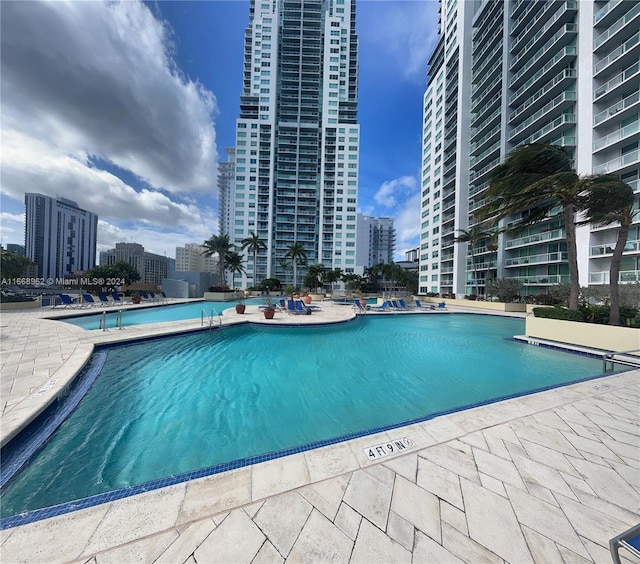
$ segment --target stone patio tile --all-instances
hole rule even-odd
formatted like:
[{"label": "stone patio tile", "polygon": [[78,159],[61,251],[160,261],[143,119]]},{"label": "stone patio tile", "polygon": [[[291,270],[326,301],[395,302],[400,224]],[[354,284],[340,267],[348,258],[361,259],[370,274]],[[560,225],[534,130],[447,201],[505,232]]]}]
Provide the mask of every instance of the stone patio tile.
[{"label": "stone patio tile", "polygon": [[[536,443],[523,440],[524,451],[523,455],[519,455],[520,458],[529,458],[534,461],[560,471],[577,477],[578,474],[576,470],[564,454]],[[512,459],[517,458],[514,455]]]},{"label": "stone patio tile", "polygon": [[[110,505],[104,504],[87,509],[22,526],[15,528],[2,544],[1,551],[2,562],[37,562],[68,561],[80,558],[84,548],[109,509]],[[64,542],[59,541],[64,538]]]},{"label": "stone patio tile", "polygon": [[257,554],[265,540],[265,536],[243,511],[235,510],[206,538],[194,552],[195,561],[201,564],[214,562],[223,564],[232,563],[250,563]]},{"label": "stone patio tile", "polygon": [[424,563],[451,564],[464,564],[464,561],[459,559],[445,548],[424,534],[418,531],[416,533],[415,548],[413,552],[413,562],[416,564]]},{"label": "stone patio tile", "polygon": [[415,483],[417,478],[418,458],[417,452],[413,454],[405,455],[388,461],[384,463],[384,466],[388,468],[412,482]]},{"label": "stone patio tile", "polygon": [[474,456],[479,473],[480,472],[497,479],[507,484],[510,484],[523,490],[527,489],[516,467],[512,462],[482,450],[474,449]]},{"label": "stone patio tile", "polygon": [[599,440],[594,440],[586,438],[570,433],[564,433],[567,439],[583,456],[587,453],[609,460],[619,461],[619,458]]},{"label": "stone patio tile", "polygon": [[468,530],[465,512],[444,501],[440,500],[440,507],[441,519],[443,523],[446,523],[453,527],[463,534],[468,536]]},{"label": "stone patio tile", "polygon": [[509,501],[467,480],[462,480],[461,483],[470,537],[502,558],[510,562],[517,562],[521,564],[533,562],[515,515]]},{"label": "stone patio tile", "polygon": [[[95,558],[96,564],[120,564],[128,562],[156,562],[156,560],[178,537],[178,532],[174,529],[162,533],[146,537],[134,542],[125,544],[96,555]],[[189,556],[193,550],[193,547],[190,551],[181,562]]]},{"label": "stone patio tile", "polygon": [[384,483],[371,476],[370,474],[361,471],[353,474],[350,481],[344,496],[344,502],[348,504],[356,511],[381,529],[385,531],[393,490],[393,485],[389,483]]},{"label": "stone patio tile", "polygon": [[381,464],[375,464],[363,469],[362,468],[362,472],[369,474],[370,476],[387,485],[392,487],[395,479],[395,472]]},{"label": "stone patio tile", "polygon": [[284,562],[284,558],[280,555],[274,546],[267,540],[263,544],[255,558],[251,562],[251,564],[280,564]]},{"label": "stone patio tile", "polygon": [[587,538],[604,547],[608,547],[608,543],[610,539],[626,530],[632,526],[635,522],[625,522],[612,518],[601,512],[556,493],[556,498],[559,502],[560,506],[576,532],[580,537]]},{"label": "stone patio tile", "polygon": [[88,556],[115,546],[136,540],[159,531],[174,527],[184,498],[186,487],[184,483],[173,486],[151,491],[115,501],[109,504],[109,508],[84,550],[82,554]]},{"label": "stone patio tile", "polygon": [[[209,518],[189,524],[180,534],[178,538],[160,555],[158,559],[153,561],[156,564],[173,564],[177,562],[184,562],[200,545],[216,527],[215,523]],[[121,560],[122,563],[127,560]]]},{"label": "stone patio tile", "polygon": [[424,458],[420,457],[418,461],[417,485],[460,509],[463,509],[463,502],[459,478],[457,474],[440,466]]},{"label": "stone patio tile", "polygon": [[573,528],[560,508],[543,501],[507,484],[506,488],[512,507],[519,522],[533,530],[553,540],[557,543],[566,547],[583,557],[588,557],[588,553],[580,541]]},{"label": "stone patio tile", "polygon": [[403,546],[408,550],[413,550],[414,538],[414,534],[415,530],[413,526],[394,512],[390,511],[387,527],[387,534],[394,540]]},{"label": "stone patio tile", "polygon": [[400,476],[396,476],[391,506],[391,510],[420,530],[438,541],[441,537],[439,503],[436,496],[430,493]]},{"label": "stone patio tile", "polygon": [[243,509],[252,520],[256,514],[262,506],[264,503],[264,501],[261,501],[254,503],[244,506]]},{"label": "stone patio tile", "polygon": [[533,419],[542,425],[556,429],[561,431],[572,432],[572,428],[554,411],[545,411],[532,415]]},{"label": "stone patio tile", "polygon": [[[443,522],[442,529],[442,547],[466,563],[499,564],[504,564],[504,560],[474,540],[461,533],[456,529]],[[414,560],[415,564],[420,564],[418,560]]]},{"label": "stone patio tile", "polygon": [[575,447],[558,431],[547,429],[544,430],[528,425],[519,426],[514,429],[517,436],[522,440],[526,440],[535,444],[546,447],[557,452],[577,457],[579,454]]},{"label": "stone patio tile", "polygon": [[186,483],[186,492],[184,502],[180,510],[177,523],[180,524],[201,519],[204,517],[246,504],[251,501],[251,468],[246,467],[228,472],[213,475]]},{"label": "stone patio tile", "polygon": [[577,478],[574,476],[568,475],[563,472],[560,472],[561,476],[570,487],[574,494],[573,496],[567,496],[572,498],[577,501],[577,496],[578,492],[583,491],[595,496],[595,492],[591,488],[587,482],[581,478]]},{"label": "stone patio tile", "polygon": [[636,435],[612,428],[609,428],[605,430],[609,436],[616,441],[625,444],[633,446],[638,446],[639,440]]},{"label": "stone patio tile", "polygon": [[483,433],[488,440],[489,437],[501,440],[501,441],[519,445],[521,444],[520,440],[515,433],[509,424],[501,424],[484,430]]},{"label": "stone patio tile", "polygon": [[314,482],[319,481],[361,468],[355,456],[350,447],[347,443],[340,443],[325,447],[304,452],[304,456],[308,469],[310,481]]},{"label": "stone patio tile", "polygon": [[574,553],[562,545],[558,545],[557,547],[560,554],[563,562],[568,562],[578,564],[592,564],[592,560],[589,558],[584,558]]},{"label": "stone patio tile", "polygon": [[577,460],[573,460],[573,464],[583,477],[587,481],[598,497],[611,502],[636,513],[640,513],[640,495],[624,480],[620,476],[615,470],[585,461]]},{"label": "stone patio tile", "polygon": [[289,553],[312,510],[313,506],[297,493],[293,492],[289,492],[268,499],[264,504],[253,520],[267,537],[282,556],[286,557]]},{"label": "stone patio tile", "polygon": [[557,546],[552,540],[523,525],[522,530],[525,539],[530,549],[533,559],[536,564],[548,564],[552,562],[563,562],[562,558]]},{"label": "stone patio tile", "polygon": [[532,485],[538,485],[550,490],[558,492],[569,497],[573,496],[573,493],[565,481],[557,470],[549,466],[528,458],[518,457],[513,457],[513,463],[530,491]]},{"label": "stone patio tile", "polygon": [[222,513],[214,515],[211,517],[214,522],[217,526],[221,524],[229,515],[231,511],[227,511]]},{"label": "stone patio tile", "polygon": [[350,539],[355,541],[362,520],[362,516],[348,505],[342,502],[334,520],[334,524],[340,528]]},{"label": "stone patio tile", "polygon": [[[636,444],[632,444],[622,443],[610,438],[602,439],[603,444],[618,456],[624,459],[632,459],[637,461],[640,463],[640,441],[636,441]],[[635,466],[639,466],[639,463]]]},{"label": "stone patio tile", "polygon": [[479,484],[480,482],[475,462],[472,456],[447,444],[435,445],[431,448],[420,451],[419,456],[433,463]]},{"label": "stone patio tile", "polygon": [[493,435],[491,435],[485,432],[484,435],[487,445],[489,453],[490,452],[496,456],[509,460],[511,457],[509,450],[506,447],[503,440]]},{"label": "stone patio tile", "polygon": [[489,451],[489,448],[485,438],[482,432],[478,431],[467,434],[467,435],[460,437],[459,441],[468,445],[485,451]]},{"label": "stone patio tile", "polygon": [[354,543],[338,528],[319,512],[314,509],[287,559],[288,562],[316,564],[324,562],[336,564],[348,563]]},{"label": "stone patio tile", "polygon": [[338,477],[301,488],[298,492],[310,503],[330,520],[333,521],[339,508],[348,485],[351,475],[338,476]]},{"label": "stone patio tile", "polygon": [[370,564],[376,562],[391,562],[399,564],[405,563],[411,564],[412,560],[411,552],[401,545],[393,540],[379,529],[363,518],[350,561],[350,564]]},{"label": "stone patio tile", "polygon": [[639,490],[640,490],[640,468],[635,467],[631,466],[621,463],[611,463],[611,467],[628,483],[632,486]]},{"label": "stone patio tile", "polygon": [[576,493],[576,500],[583,504],[584,506],[600,512],[616,520],[624,522],[629,522],[638,521],[638,513],[629,510],[585,492],[578,490]]},{"label": "stone patio tile", "polygon": [[436,417],[436,418],[425,422],[421,424],[422,428],[427,432],[434,442],[438,443],[451,440],[451,439],[462,436],[467,432],[447,417]]},{"label": "stone patio tile", "polygon": [[591,420],[601,428],[605,430],[613,429],[637,436],[640,434],[640,425],[626,422],[614,417],[592,416]]},{"label": "stone patio tile", "polygon": [[258,464],[251,467],[252,471],[252,499],[255,501],[293,489],[309,483],[310,479],[308,470],[304,456],[300,455],[293,455]]},{"label": "stone patio tile", "polygon": [[501,496],[506,498],[507,496],[504,483],[496,478],[483,473],[479,473],[481,483],[480,485],[484,488],[493,492]]}]

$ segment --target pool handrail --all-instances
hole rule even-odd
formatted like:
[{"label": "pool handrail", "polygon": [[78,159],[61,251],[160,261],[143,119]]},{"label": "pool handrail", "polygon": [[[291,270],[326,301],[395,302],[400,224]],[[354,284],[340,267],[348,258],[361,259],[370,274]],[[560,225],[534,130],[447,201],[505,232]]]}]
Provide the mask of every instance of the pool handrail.
[{"label": "pool handrail", "polygon": [[[610,372],[614,370],[614,366],[616,363],[637,368],[640,368],[640,358],[629,358],[632,357],[637,357],[638,355],[631,354],[640,352],[640,349],[632,349],[634,350],[622,351],[617,351],[605,353],[602,357],[603,361],[603,372]],[[614,358],[620,355],[629,355],[624,358]]]},{"label": "pool handrail", "polygon": [[221,327],[222,321],[220,316],[215,308],[211,308],[211,312],[209,315],[205,309],[201,309],[201,326],[204,326],[204,319],[206,315],[209,323],[209,329],[211,330],[213,326],[213,319],[216,318],[218,319],[218,326]]}]

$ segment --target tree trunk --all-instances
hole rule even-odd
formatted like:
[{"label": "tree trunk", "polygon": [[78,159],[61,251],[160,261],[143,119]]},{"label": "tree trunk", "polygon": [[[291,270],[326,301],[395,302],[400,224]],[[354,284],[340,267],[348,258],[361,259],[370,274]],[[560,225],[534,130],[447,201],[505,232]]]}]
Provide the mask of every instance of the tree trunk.
[{"label": "tree trunk", "polygon": [[570,283],[569,309],[577,310],[579,306],[579,292],[580,288],[577,258],[575,215],[573,203],[564,205],[564,218],[566,234],[567,249]]},{"label": "tree trunk", "polygon": [[628,236],[629,228],[629,223],[624,222],[619,229],[617,242],[612,256],[610,270],[610,309],[609,324],[616,326],[620,324],[620,311],[619,290],[618,283],[621,260]]},{"label": "tree trunk", "polygon": [[[470,241],[470,246],[472,261],[472,268],[474,279],[472,282],[472,294],[474,294],[479,295],[478,279],[476,267],[475,252],[473,246],[473,245]],[[473,285],[475,281],[476,289],[475,293],[473,290]]]},{"label": "tree trunk", "polygon": [[257,258],[257,253],[258,252],[254,251],[253,256],[253,283],[254,289],[257,285],[256,278]]}]

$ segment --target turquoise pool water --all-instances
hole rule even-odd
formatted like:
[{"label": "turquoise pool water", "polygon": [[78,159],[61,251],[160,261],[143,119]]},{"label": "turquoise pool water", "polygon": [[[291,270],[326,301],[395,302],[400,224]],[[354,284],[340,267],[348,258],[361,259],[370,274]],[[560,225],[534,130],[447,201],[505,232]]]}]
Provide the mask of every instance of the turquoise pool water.
[{"label": "turquoise pool water", "polygon": [[29,465],[8,484],[1,496],[3,517],[226,462],[391,425],[503,397],[600,375],[602,361],[519,343],[508,339],[524,330],[524,320],[486,316],[453,314],[433,316],[363,316],[358,321],[334,326],[296,328],[241,326],[111,348],[100,376],[73,414],[68,418]]},{"label": "turquoise pool water", "polygon": [[[213,308],[218,314],[222,314],[223,310],[233,307],[239,302],[235,301],[221,302],[200,301],[182,304],[168,305],[137,309],[122,309],[122,324],[126,326],[201,318],[203,309],[210,316]],[[99,329],[102,312],[60,319],[60,320],[77,326],[87,330],[94,330]],[[117,324],[118,308],[114,307],[110,310],[106,310],[107,328],[115,328]],[[264,300],[257,298],[245,299],[246,305],[261,305]]]}]

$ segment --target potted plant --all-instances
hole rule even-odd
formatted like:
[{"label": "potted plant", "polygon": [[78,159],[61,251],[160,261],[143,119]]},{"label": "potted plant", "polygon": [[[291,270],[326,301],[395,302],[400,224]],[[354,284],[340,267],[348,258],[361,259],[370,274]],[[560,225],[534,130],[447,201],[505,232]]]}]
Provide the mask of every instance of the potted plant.
[{"label": "potted plant", "polygon": [[357,299],[358,298],[361,305],[361,306],[366,308],[367,304],[367,300],[363,297],[363,295],[362,291],[358,289],[354,293]]},{"label": "potted plant", "polygon": [[264,300],[264,306],[263,311],[265,319],[273,319],[275,312],[275,308],[273,307],[273,303],[271,298],[267,296]]},{"label": "potted plant", "polygon": [[135,304],[140,304],[141,302],[141,296],[139,292],[135,292],[132,296],[132,303]]},{"label": "potted plant", "polygon": [[244,314],[246,307],[246,306],[244,302],[244,292],[238,291],[237,290],[236,296],[237,302],[238,302],[235,307],[236,313],[239,314]]}]

